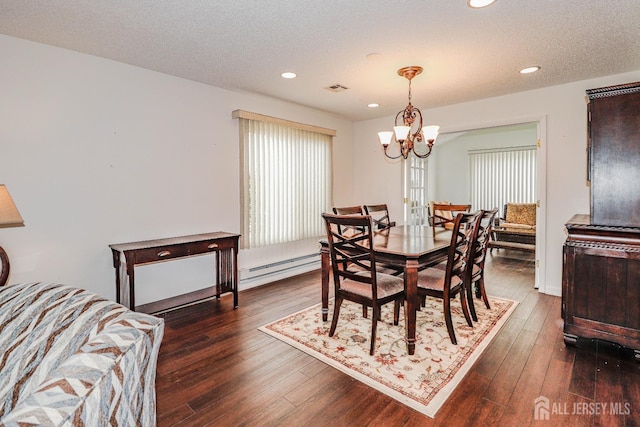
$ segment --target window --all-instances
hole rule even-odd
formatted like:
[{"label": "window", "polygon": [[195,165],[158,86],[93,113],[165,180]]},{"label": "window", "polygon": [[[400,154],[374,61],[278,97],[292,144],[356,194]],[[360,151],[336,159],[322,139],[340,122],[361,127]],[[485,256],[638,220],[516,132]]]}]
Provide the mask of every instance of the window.
[{"label": "window", "polygon": [[331,155],[332,141],[335,131],[286,121],[243,111],[236,110],[233,116],[240,119],[241,151],[241,191],[243,248],[253,248],[322,236],[325,232],[321,214],[329,210],[332,202],[332,163]]},{"label": "window", "polygon": [[404,186],[405,190],[405,223],[409,225],[428,225],[427,200],[427,159],[422,159],[412,155],[403,164],[405,178],[405,182]]},{"label": "window", "polygon": [[523,146],[506,149],[490,150],[469,150],[471,191],[470,190],[472,209],[492,209],[497,207],[501,210],[505,203],[534,203],[536,195],[535,181],[536,163],[536,146]]}]

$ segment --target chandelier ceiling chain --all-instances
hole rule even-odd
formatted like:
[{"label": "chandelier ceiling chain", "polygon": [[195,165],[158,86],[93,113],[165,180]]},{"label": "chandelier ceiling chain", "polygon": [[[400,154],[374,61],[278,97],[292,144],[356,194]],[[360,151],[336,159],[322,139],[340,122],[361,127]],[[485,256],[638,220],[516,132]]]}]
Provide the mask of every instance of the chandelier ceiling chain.
[{"label": "chandelier ceiling chain", "polygon": [[[398,75],[404,77],[409,80],[408,97],[408,105],[396,115],[394,131],[380,132],[378,134],[386,156],[392,159],[397,159],[401,157],[407,159],[411,151],[416,156],[420,158],[427,158],[431,153],[433,145],[438,135],[439,130],[439,126],[427,126],[423,127],[422,114],[420,110],[412,105],[411,101],[412,97],[411,86],[411,82],[414,77],[422,72],[424,68],[417,66],[410,66],[398,69]],[[400,146],[400,154],[396,156],[389,155],[388,150],[391,140],[395,136],[396,141]],[[427,144],[427,152],[420,154],[415,149],[415,143],[425,140]],[[414,126],[417,120],[418,127]]]}]

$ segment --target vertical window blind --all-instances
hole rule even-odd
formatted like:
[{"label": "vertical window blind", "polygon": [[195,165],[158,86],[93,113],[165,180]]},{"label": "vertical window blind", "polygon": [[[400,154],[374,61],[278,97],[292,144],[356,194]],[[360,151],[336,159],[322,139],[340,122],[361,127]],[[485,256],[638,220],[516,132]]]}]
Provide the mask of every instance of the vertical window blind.
[{"label": "vertical window blind", "polygon": [[332,135],[293,127],[281,122],[269,122],[240,118],[240,129],[242,146],[241,157],[243,181],[241,184],[243,211],[242,231],[244,248],[253,248],[299,240],[323,235],[325,232],[321,214],[329,210],[332,202],[332,163],[331,159]]},{"label": "vertical window blind", "polygon": [[505,203],[534,203],[536,195],[535,181],[536,163],[536,146],[522,146],[507,149],[493,150],[481,150],[469,151],[470,167],[470,190],[472,209],[492,209],[497,207],[501,211]]}]

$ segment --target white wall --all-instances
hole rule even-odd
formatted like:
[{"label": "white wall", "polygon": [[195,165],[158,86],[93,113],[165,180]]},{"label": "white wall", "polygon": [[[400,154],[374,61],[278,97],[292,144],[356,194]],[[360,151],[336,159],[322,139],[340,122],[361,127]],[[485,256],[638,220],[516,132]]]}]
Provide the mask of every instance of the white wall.
[{"label": "white wall", "polygon": [[[12,266],[10,283],[29,281],[54,281],[89,289],[111,299],[115,298],[115,275],[108,244],[217,231],[240,232],[239,191],[239,137],[237,120],[231,118],[232,110],[241,109],[338,130],[333,149],[335,161],[335,200],[347,200],[351,194],[351,173],[347,159],[351,158],[351,123],[331,115],[270,98],[236,93],[218,88],[71,51],[0,35],[0,183],[6,184],[25,221],[25,227],[0,229],[0,243],[9,254]],[[211,256],[190,259],[136,268],[138,305],[202,288],[214,282]],[[281,260],[289,256],[318,252],[317,238],[301,243],[241,252],[239,259],[240,268]]]},{"label": "white wall", "polygon": [[[546,144],[546,213],[545,258],[539,261],[545,264],[545,273],[541,280],[541,290],[552,295],[561,295],[562,247],[566,235],[564,225],[575,213],[589,213],[589,190],[586,184],[586,89],[640,81],[640,70],[629,73],[578,82],[423,111],[426,123],[441,125],[441,132],[450,132],[524,122],[541,117],[546,117],[546,135],[541,136],[542,142]],[[355,164],[353,191],[364,199],[378,199],[385,200],[396,218],[402,218],[401,168],[400,162],[387,160],[384,156],[377,140],[376,132],[390,127],[394,117],[378,119],[354,123],[353,145],[359,147],[360,161]]]}]

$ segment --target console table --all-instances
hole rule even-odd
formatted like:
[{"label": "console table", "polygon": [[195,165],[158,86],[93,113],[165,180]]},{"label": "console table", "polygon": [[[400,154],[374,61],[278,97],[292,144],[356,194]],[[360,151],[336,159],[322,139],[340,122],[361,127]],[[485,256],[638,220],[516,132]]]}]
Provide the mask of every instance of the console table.
[{"label": "console table", "polygon": [[[112,251],[114,267],[116,271],[116,302],[123,304],[133,311],[155,312],[214,296],[218,299],[222,293],[233,292],[234,308],[238,307],[238,276],[237,259],[239,234],[223,232],[210,233],[109,245]],[[136,307],[135,302],[135,291],[134,266],[166,261],[190,256],[216,253],[216,286],[203,291],[190,294],[191,300],[178,299],[179,303],[175,305],[176,299],[164,300],[164,304],[154,303]]]}]

